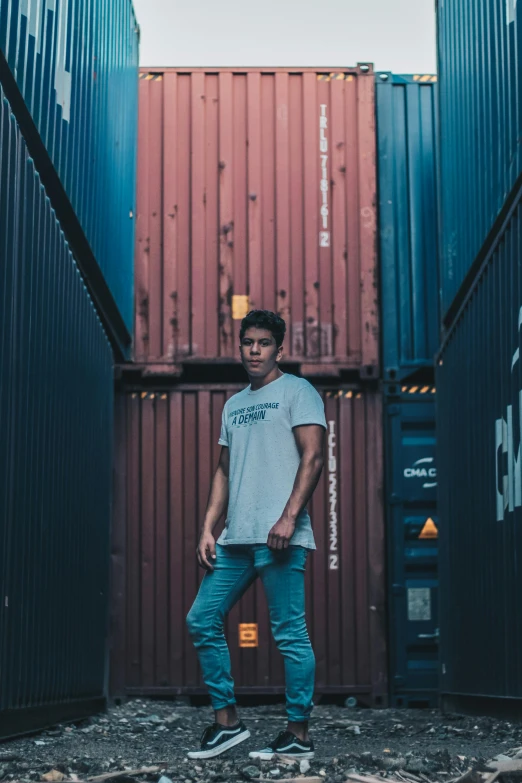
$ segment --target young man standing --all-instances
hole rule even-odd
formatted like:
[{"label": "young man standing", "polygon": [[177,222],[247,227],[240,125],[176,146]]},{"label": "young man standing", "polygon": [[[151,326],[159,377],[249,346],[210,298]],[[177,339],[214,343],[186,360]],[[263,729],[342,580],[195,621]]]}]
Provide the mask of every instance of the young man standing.
[{"label": "young man standing", "polygon": [[[219,463],[213,479],[197,553],[200,565],[207,571],[187,620],[215,713],[215,723],[204,731],[200,749],[187,754],[193,759],[212,758],[245,740],[251,735],[237,715],[229,653],[223,630],[225,616],[258,576],[262,581],[268,603],[272,633],[285,662],[288,727],[267,748],[249,754],[252,758],[271,759],[275,754],[312,759],[315,750],[307,732],[314,687],[315,661],[307,630],[305,616],[305,565],[309,551],[316,547],[306,506],[317,485],[323,466],[323,448],[326,425],[324,407],[320,396],[306,380],[284,373],[279,369],[286,326],[283,319],[270,311],[252,311],[242,320],[240,332],[240,355],[251,385],[227,401],[223,411],[220,443],[222,447]],[[216,545],[212,531],[225,511],[227,515],[225,528]]]}]

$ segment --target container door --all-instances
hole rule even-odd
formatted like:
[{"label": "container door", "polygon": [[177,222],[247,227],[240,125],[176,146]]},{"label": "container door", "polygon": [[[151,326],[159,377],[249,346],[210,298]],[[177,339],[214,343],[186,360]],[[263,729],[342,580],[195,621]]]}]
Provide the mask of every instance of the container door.
[{"label": "container door", "polygon": [[389,404],[387,410],[387,476],[390,596],[391,677],[392,701],[398,706],[412,706],[436,703],[438,687],[438,520],[436,502],[437,483],[435,421],[435,408],[433,397],[426,399],[427,395],[415,394],[410,398]]}]

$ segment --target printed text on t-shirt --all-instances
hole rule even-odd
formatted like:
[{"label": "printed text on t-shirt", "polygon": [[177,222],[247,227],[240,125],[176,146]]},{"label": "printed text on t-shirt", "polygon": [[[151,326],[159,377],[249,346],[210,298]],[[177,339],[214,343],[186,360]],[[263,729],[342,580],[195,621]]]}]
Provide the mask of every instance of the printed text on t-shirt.
[{"label": "printed text on t-shirt", "polygon": [[238,409],[229,413],[229,419],[232,418],[231,426],[236,426],[245,424],[249,424],[255,421],[261,420],[265,420],[267,409],[279,409],[279,402],[269,402],[267,403],[261,403],[244,408]]}]

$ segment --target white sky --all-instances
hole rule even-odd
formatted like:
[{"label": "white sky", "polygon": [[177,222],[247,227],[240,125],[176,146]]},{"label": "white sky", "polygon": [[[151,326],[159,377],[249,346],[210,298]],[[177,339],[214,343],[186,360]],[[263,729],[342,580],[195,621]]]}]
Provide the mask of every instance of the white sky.
[{"label": "white sky", "polygon": [[135,11],[141,28],[141,64],[145,66],[352,66],[359,62],[373,62],[377,70],[388,70],[397,73],[434,73],[436,68],[435,23],[435,0],[134,0]]}]

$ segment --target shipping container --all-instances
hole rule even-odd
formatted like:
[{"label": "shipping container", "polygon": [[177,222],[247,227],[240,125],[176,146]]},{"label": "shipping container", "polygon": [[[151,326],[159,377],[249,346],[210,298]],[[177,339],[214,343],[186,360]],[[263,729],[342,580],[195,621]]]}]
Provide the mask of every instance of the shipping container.
[{"label": "shipping container", "polygon": [[382,339],[382,363],[384,380],[399,381],[407,378],[421,368],[434,372],[434,358],[439,342],[438,226],[437,179],[437,77],[430,75],[400,76],[385,72],[377,74],[376,84],[380,267]]},{"label": "shipping container", "polygon": [[0,595],[0,738],[39,728],[62,720],[79,718],[102,709],[105,699],[112,469],[113,365],[111,347],[6,100],[0,92],[0,377]]},{"label": "shipping container", "polygon": [[[89,260],[85,257],[92,252],[102,272],[112,299],[127,329],[127,340],[133,325],[133,262],[137,131],[138,51],[139,31],[130,0],[63,0],[43,2],[39,0],[0,0],[0,65],[1,79],[34,158],[42,143],[46,153],[36,163],[56,210],[67,212],[62,197],[72,205],[71,213],[79,219],[79,225],[62,225],[68,236],[78,250],[78,262],[85,267]],[[55,170],[65,194],[52,182]],[[102,301],[104,307],[109,313],[111,302]],[[89,280],[95,279],[95,272],[89,268]]]},{"label": "shipping container", "polygon": [[371,377],[378,377],[378,320],[376,247],[375,88],[371,65],[331,72],[308,69],[171,69],[140,72],[136,270],[135,358],[138,362],[237,361],[239,321],[251,307],[277,310],[289,323],[286,358],[305,366],[304,374],[350,369]]},{"label": "shipping container", "polygon": [[521,454],[522,412],[522,371],[520,359],[522,314],[522,189],[443,345],[437,368],[437,427],[439,476],[441,628],[442,695],[446,704],[459,709],[494,699],[522,699],[522,612],[520,602],[522,591],[522,471]]},{"label": "shipping container", "polygon": [[[116,395],[116,473],[112,560],[113,570],[111,685],[112,696],[192,694],[205,694],[195,652],[184,621],[196,595],[202,574],[195,556],[198,535],[220,449],[218,441],[223,404],[240,387],[184,385],[161,391],[133,390]],[[363,704],[385,705],[387,697],[384,536],[382,500],[382,402],[380,393],[345,389],[322,390],[328,424],[328,462],[310,507],[318,550],[311,559],[307,577],[308,622],[317,660],[317,692],[352,695]],[[255,583],[228,616],[227,631],[238,694],[280,694],[284,693],[283,661],[271,638],[267,608],[260,584]],[[256,625],[258,646],[242,646],[244,625]]]},{"label": "shipping container", "polygon": [[448,327],[463,297],[472,284],[475,274],[499,228],[517,190],[522,172],[522,105],[520,81],[520,53],[522,30],[522,6],[515,0],[442,0],[437,4],[438,28],[438,61],[440,88],[442,233],[441,247],[442,307]]},{"label": "shipping container", "polygon": [[438,702],[439,670],[438,552],[437,475],[435,417],[435,388],[431,386],[420,387],[390,384],[385,386],[385,487],[388,554],[388,599],[391,703],[396,706],[436,706]]}]

